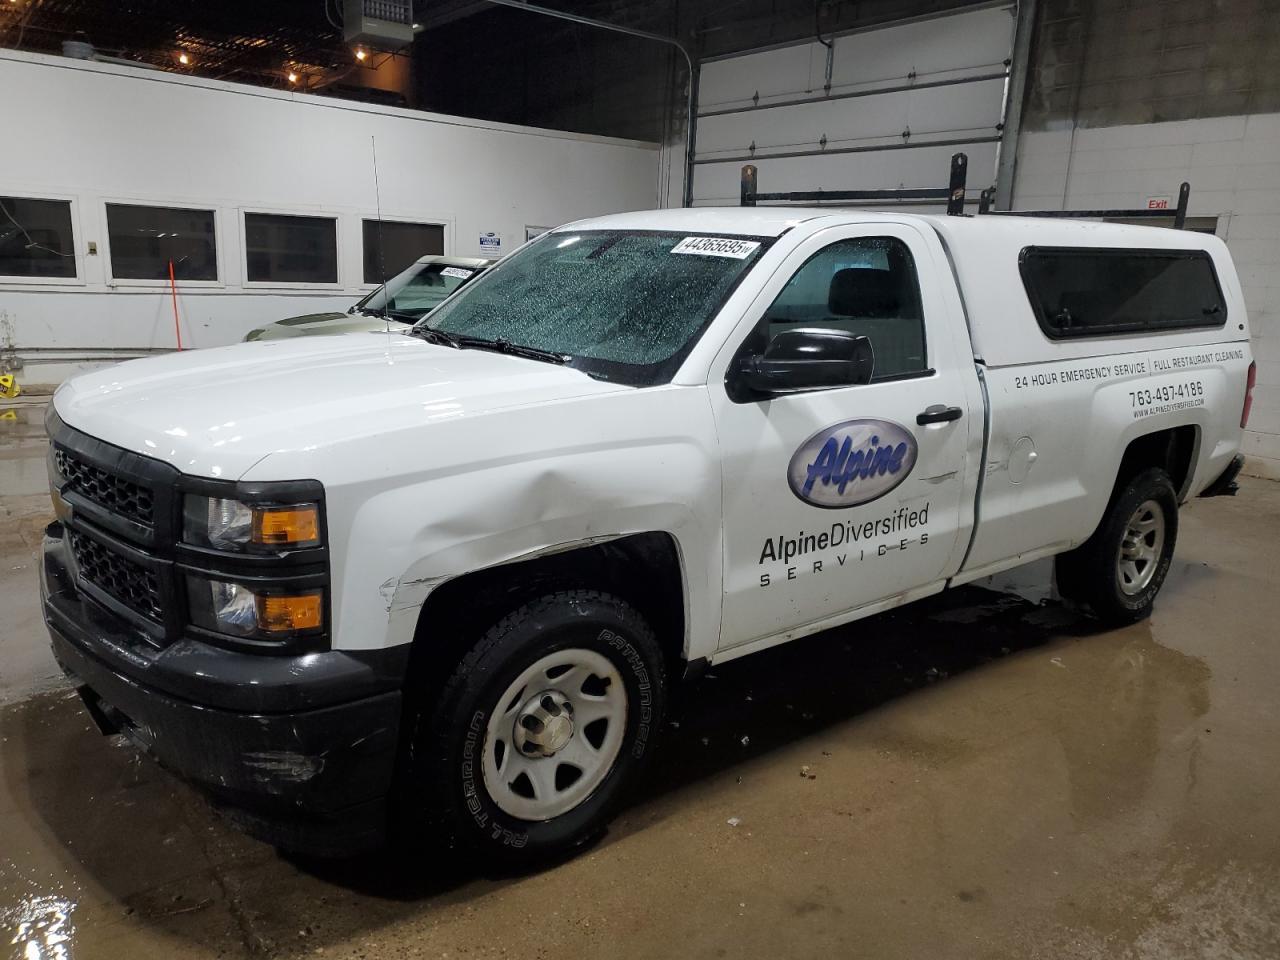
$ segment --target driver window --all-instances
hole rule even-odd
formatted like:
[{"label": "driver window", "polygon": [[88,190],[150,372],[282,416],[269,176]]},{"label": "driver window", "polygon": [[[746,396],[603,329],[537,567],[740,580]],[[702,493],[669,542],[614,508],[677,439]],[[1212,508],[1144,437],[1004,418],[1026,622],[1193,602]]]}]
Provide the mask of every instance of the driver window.
[{"label": "driver window", "polygon": [[924,328],[917,275],[911,253],[903,242],[890,236],[843,239],[820,250],[795,273],[766,312],[756,336],[765,335],[761,350],[782,330],[803,328],[834,328],[870,338],[874,351],[874,381],[927,371]]}]

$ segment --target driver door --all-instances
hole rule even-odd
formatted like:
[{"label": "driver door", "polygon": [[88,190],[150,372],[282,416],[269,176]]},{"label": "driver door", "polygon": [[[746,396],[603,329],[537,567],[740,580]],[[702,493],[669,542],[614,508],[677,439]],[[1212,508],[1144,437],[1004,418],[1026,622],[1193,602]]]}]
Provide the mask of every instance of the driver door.
[{"label": "driver door", "polygon": [[[978,460],[981,438],[980,396],[959,303],[937,281],[951,273],[938,241],[905,224],[878,223],[832,228],[803,241],[769,282],[714,367],[710,392],[722,448],[724,585],[721,649],[771,642],[816,630],[852,616],[936,591],[958,567],[972,524],[972,491],[966,489],[967,464]],[[803,328],[837,329],[869,338],[875,354],[870,383],[769,396],[749,396],[734,386],[734,370],[743,357],[762,354],[780,330]]]}]

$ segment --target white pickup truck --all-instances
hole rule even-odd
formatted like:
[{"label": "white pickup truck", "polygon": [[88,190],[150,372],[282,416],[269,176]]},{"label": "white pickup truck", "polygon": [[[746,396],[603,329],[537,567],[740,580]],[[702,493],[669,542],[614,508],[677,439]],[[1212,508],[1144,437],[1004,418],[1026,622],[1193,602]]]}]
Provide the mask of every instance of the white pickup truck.
[{"label": "white pickup truck", "polygon": [[643,770],[659,739],[668,687],[698,669],[916,600],[1034,559],[1056,555],[1059,589],[1111,623],[1146,617],[1169,568],[1182,501],[1232,490],[1254,372],[1240,284],[1223,242],[1191,232],[1095,223],[759,208],[630,213],[569,225],[535,240],[444,302],[409,335],[381,333],[244,344],[129,363],[65,383],[48,408],[51,484],[58,517],[45,538],[42,601],[55,652],[104,730],[123,732],[237,813],[249,828],[281,845],[338,853],[414,827],[492,857],[524,858],[572,847],[598,831]]}]

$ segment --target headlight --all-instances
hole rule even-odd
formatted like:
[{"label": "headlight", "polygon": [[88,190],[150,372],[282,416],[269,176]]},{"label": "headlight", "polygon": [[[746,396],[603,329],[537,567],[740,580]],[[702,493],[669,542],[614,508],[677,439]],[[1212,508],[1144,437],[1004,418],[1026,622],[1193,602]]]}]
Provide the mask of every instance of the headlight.
[{"label": "headlight", "polygon": [[274,552],[282,548],[301,549],[320,546],[321,542],[319,511],[317,503],[305,503],[285,505],[255,505],[232,499],[186,495],[184,502],[184,541],[195,545],[240,552]]},{"label": "headlight", "polygon": [[192,576],[187,577],[188,598],[191,620],[195,625],[214,632],[240,637],[282,640],[323,631],[324,626],[323,592],[318,589],[306,590],[295,593],[266,592],[238,583]]}]

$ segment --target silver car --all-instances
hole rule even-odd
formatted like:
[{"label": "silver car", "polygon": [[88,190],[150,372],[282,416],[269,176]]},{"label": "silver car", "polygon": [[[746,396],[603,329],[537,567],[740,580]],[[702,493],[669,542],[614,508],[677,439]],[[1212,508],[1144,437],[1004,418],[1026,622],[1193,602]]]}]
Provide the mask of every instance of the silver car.
[{"label": "silver car", "polygon": [[423,256],[408,268],[366,296],[345,312],[329,312],[292,317],[250,331],[244,339],[249,341],[382,330],[389,323],[408,328],[461,286],[471,280],[492,264],[492,260],[480,258],[437,256]]}]

